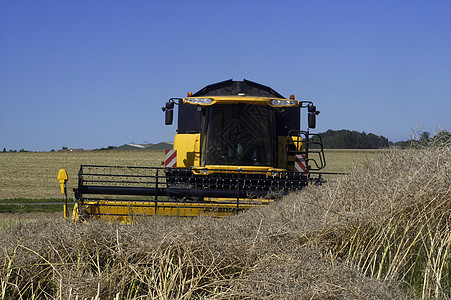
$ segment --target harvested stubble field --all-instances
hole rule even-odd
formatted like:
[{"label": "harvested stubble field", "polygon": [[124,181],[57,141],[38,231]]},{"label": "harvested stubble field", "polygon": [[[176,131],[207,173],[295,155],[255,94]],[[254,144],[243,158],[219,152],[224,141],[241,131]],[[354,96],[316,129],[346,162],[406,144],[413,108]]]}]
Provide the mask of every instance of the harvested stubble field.
[{"label": "harvested stubble field", "polygon": [[192,219],[154,217],[141,220],[130,226],[91,221],[86,224],[47,220],[9,226],[0,232],[0,271],[2,299],[18,298],[81,299],[132,299],[145,298],[168,299],[407,299],[451,299],[451,146],[386,151],[376,160],[367,160],[351,170],[349,175],[341,177],[322,186],[312,186],[264,208],[250,210],[239,215],[223,219],[202,218]]}]

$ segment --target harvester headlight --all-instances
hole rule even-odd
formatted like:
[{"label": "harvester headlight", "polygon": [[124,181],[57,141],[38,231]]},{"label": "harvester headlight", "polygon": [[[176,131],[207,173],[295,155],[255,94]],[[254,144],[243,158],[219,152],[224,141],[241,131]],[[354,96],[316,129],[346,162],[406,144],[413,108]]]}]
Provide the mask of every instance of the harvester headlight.
[{"label": "harvester headlight", "polygon": [[276,99],[274,99],[270,101],[271,105],[276,106],[293,106],[298,104],[298,101],[294,100]]},{"label": "harvester headlight", "polygon": [[186,98],[185,101],[189,103],[194,104],[207,105],[212,103],[213,99],[209,98]]}]

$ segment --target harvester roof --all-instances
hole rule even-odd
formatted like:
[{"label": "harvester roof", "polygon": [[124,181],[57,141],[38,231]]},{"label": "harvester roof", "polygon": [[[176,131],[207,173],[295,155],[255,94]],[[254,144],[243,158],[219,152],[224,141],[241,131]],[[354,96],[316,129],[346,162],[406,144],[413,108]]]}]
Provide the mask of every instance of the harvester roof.
[{"label": "harvester roof", "polygon": [[193,97],[208,96],[229,96],[240,95],[244,94],[246,96],[261,97],[284,98],[283,96],[275,91],[271,88],[267,86],[244,79],[241,81],[234,81],[231,79],[228,80],[209,85],[203,88],[194,94],[193,93]]}]

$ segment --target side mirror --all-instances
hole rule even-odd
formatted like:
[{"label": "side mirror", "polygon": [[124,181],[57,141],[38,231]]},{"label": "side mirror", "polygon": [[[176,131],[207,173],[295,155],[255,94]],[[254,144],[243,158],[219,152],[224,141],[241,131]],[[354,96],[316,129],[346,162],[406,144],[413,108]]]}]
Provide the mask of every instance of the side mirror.
[{"label": "side mirror", "polygon": [[316,112],[316,106],[314,105],[308,105],[308,111],[309,113],[313,113]]},{"label": "side mirror", "polygon": [[169,109],[165,110],[165,125],[172,125],[173,121],[173,109]]},{"label": "side mirror", "polygon": [[316,114],[313,112],[309,112],[308,115],[308,127],[314,129],[316,126]]},{"label": "side mirror", "polygon": [[309,105],[308,108],[308,127],[314,129],[316,126],[316,114],[317,116],[320,112],[316,110],[316,106],[312,105]]},{"label": "side mirror", "polygon": [[174,102],[170,101],[168,103],[167,101],[165,107],[167,110],[175,108],[174,107]]},{"label": "side mirror", "polygon": [[174,102],[170,101],[165,103],[167,104],[162,109],[165,113],[165,125],[172,125],[173,121],[173,114]]}]

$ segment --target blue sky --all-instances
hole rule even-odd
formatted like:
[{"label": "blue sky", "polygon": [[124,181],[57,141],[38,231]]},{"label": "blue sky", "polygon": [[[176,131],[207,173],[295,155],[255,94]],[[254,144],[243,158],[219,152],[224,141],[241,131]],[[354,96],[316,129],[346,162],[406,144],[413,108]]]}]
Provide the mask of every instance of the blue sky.
[{"label": "blue sky", "polygon": [[244,78],[270,86],[286,97],[295,93],[296,99],[313,100],[321,112],[318,118],[316,131],[347,129],[382,135],[392,141],[407,140],[417,126],[432,133],[444,128],[451,130],[451,1],[403,1],[397,0],[321,1],[197,1],[0,1],[0,148],[42,151],[64,147],[89,149],[128,143],[172,141],[176,126],[165,126],[161,107],[169,97],[184,97],[188,91],[194,92],[208,84],[228,79],[240,80]]}]

